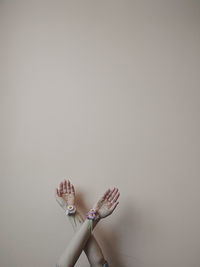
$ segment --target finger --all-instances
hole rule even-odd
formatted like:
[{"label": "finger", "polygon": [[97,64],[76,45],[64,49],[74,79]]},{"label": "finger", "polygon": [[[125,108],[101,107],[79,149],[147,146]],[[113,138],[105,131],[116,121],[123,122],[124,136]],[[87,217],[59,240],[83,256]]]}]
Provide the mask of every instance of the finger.
[{"label": "finger", "polygon": [[110,189],[106,190],[106,191],[103,196],[105,198],[106,198],[108,194],[109,194],[111,190]]},{"label": "finger", "polygon": [[71,189],[72,193],[75,194],[75,190],[73,185],[72,184]]},{"label": "finger", "polygon": [[60,192],[58,188],[56,188],[56,197],[61,197],[61,196]]},{"label": "finger", "polygon": [[106,191],[102,197],[101,199],[102,201],[106,199],[107,195],[110,193],[110,189],[106,190]]},{"label": "finger", "polygon": [[112,194],[109,196],[108,201],[111,201],[113,196],[115,193],[117,189],[115,187],[112,191]]},{"label": "finger", "polygon": [[63,182],[61,182],[59,186],[59,190],[62,195],[63,192]]},{"label": "finger", "polygon": [[68,194],[69,192],[68,180],[66,180],[66,184],[67,192]]},{"label": "finger", "polygon": [[68,181],[64,180],[63,187],[63,193],[67,193],[67,182]]},{"label": "finger", "polygon": [[110,193],[110,189],[106,190],[106,191],[103,196],[102,196],[98,202],[102,203],[106,198],[109,193]]},{"label": "finger", "polygon": [[116,202],[112,207],[112,209],[111,207],[112,213],[116,208],[119,203],[120,202]]},{"label": "finger", "polygon": [[112,201],[112,204],[114,204],[118,199],[120,195],[120,193],[118,192]]},{"label": "finger", "polygon": [[107,201],[108,200],[110,196],[111,196],[115,189],[114,187],[113,190],[110,191],[106,197]]},{"label": "finger", "polygon": [[117,187],[111,196],[109,200],[112,201],[118,192],[118,191]]},{"label": "finger", "polygon": [[119,191],[118,188],[115,188],[115,189],[110,198],[110,201],[112,201],[118,192]]},{"label": "finger", "polygon": [[67,189],[68,193],[71,193],[71,185],[69,179],[67,182]]},{"label": "finger", "polygon": [[69,182],[69,193],[71,193],[72,189],[72,185],[70,181]]}]

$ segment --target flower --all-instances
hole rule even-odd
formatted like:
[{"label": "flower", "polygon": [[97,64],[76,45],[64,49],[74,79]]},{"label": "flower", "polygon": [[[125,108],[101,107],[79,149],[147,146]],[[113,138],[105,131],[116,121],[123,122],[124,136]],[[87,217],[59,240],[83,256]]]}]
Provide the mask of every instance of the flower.
[{"label": "flower", "polygon": [[66,208],[66,213],[67,215],[74,214],[76,211],[76,209],[74,205],[68,205]]},{"label": "flower", "polygon": [[92,220],[96,220],[98,217],[96,209],[92,209],[94,208],[90,209],[87,215],[87,219]]},{"label": "flower", "polygon": [[95,213],[94,214],[96,213],[96,209],[93,208],[89,210],[89,213],[91,214]]},{"label": "flower", "polygon": [[91,220],[95,219],[96,216],[95,213],[88,213],[87,216],[88,219],[93,219]]}]

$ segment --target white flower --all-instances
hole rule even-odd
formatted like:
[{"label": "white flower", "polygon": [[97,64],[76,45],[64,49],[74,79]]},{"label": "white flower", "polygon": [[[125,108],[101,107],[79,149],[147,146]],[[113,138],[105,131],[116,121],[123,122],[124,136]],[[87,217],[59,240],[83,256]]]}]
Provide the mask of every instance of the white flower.
[{"label": "white flower", "polygon": [[89,210],[90,215],[91,214],[94,213],[95,214],[96,213],[96,209],[93,208]]},{"label": "white flower", "polygon": [[90,209],[87,215],[87,218],[90,220],[97,220],[95,219],[99,218],[98,211],[97,213],[96,209],[92,209],[94,208]]},{"label": "white flower", "polygon": [[87,216],[88,219],[93,219],[91,220],[95,219],[96,216],[95,213],[88,213]]},{"label": "white flower", "polygon": [[66,215],[74,214],[76,211],[76,209],[74,205],[68,205],[66,208]]}]

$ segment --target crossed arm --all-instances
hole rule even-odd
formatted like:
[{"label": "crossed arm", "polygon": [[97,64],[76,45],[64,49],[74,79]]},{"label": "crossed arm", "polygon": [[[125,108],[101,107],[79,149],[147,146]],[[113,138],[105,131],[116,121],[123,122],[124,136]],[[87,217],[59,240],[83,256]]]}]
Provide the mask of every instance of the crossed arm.
[{"label": "crossed arm", "polygon": [[[75,235],[59,259],[57,266],[62,267],[69,267],[74,266],[80,255],[83,249],[89,261],[89,262],[92,267],[102,267],[105,262],[105,260],[101,249],[91,232],[90,225],[90,221],[87,219],[84,221],[81,215],[77,209],[75,216],[67,216],[75,231]],[[110,215],[114,210],[118,204],[119,192],[117,188],[115,188],[112,190],[108,189],[100,199],[100,200],[92,207],[98,211],[99,217],[98,219],[93,221],[93,229],[101,219],[106,217]],[[56,189],[56,200],[63,209],[67,205],[75,205],[75,193],[74,186],[68,181],[64,180],[64,182],[60,182],[59,189]]]}]

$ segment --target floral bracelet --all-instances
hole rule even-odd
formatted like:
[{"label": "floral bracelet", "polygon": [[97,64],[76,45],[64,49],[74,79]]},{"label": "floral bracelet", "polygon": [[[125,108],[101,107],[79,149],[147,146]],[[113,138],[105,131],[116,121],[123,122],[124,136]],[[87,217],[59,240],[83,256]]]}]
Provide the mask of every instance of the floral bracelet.
[{"label": "floral bracelet", "polygon": [[66,206],[66,213],[65,211],[66,215],[68,215],[75,214],[76,210],[76,207],[73,205],[70,205]]},{"label": "floral bracelet", "polygon": [[91,208],[87,214],[87,219],[92,220],[96,220],[100,218],[99,214],[98,214],[97,210],[92,208],[92,210]]},{"label": "floral bracelet", "polygon": [[92,210],[91,208],[87,214],[87,218],[89,221],[89,227],[91,234],[93,229],[93,224],[94,220],[96,220],[100,218],[100,217],[96,209],[92,208]]}]

